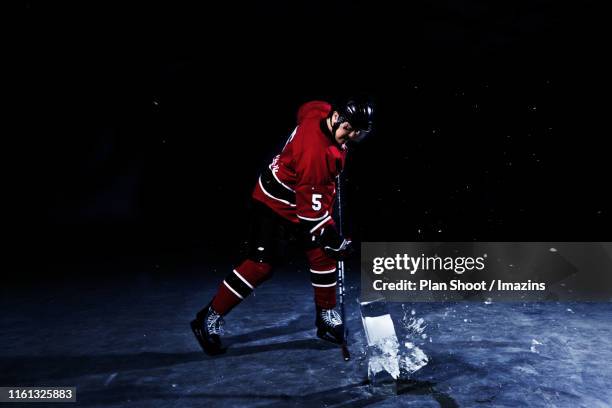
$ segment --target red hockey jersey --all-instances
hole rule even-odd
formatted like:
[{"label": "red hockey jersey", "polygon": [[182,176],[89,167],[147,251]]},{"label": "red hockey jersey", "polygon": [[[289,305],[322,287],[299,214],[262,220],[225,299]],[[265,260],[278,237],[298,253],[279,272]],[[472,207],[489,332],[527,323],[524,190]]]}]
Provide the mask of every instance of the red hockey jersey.
[{"label": "red hockey jersey", "polygon": [[307,224],[311,233],[316,233],[324,226],[333,222],[331,217],[335,195],[335,179],[344,166],[346,155],[346,146],[339,146],[332,137],[325,120],[331,109],[331,105],[321,101],[313,101],[300,106],[297,117],[297,126],[288,139],[283,149],[263,171],[259,178],[252,195],[254,199],[261,201],[281,216],[295,223],[302,222]]}]

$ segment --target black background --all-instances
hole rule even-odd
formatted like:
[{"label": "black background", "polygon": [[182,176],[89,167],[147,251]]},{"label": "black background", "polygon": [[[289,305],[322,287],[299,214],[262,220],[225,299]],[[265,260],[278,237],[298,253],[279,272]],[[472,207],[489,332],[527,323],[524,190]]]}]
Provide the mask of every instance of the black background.
[{"label": "black background", "polygon": [[176,260],[196,258],[230,263],[240,259],[248,215],[246,209],[259,169],[276,153],[294,126],[298,106],[306,101],[368,93],[378,105],[376,131],[368,140],[352,148],[346,175],[346,204],[350,233],[360,241],[525,241],[544,240],[591,241],[609,240],[610,200],[607,196],[609,165],[609,126],[599,126],[608,110],[602,105],[605,49],[598,12],[592,1],[568,4],[546,0],[502,1],[462,1],[371,2],[367,1],[303,2],[200,3],[198,7],[185,3],[23,2],[23,23],[13,33],[17,50],[18,106],[22,114],[16,163],[7,174],[18,184],[15,240],[24,275],[47,273],[39,265],[101,262],[105,259],[138,256]]}]

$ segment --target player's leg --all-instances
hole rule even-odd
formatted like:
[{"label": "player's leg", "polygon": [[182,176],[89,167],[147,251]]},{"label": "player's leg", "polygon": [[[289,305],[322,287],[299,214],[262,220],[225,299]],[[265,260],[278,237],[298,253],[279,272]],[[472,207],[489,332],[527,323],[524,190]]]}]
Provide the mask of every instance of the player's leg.
[{"label": "player's leg", "polygon": [[309,262],[310,270],[310,278],[314,291],[314,300],[316,307],[316,319],[315,324],[317,328],[317,336],[325,340],[340,344],[344,341],[344,327],[340,314],[335,310],[336,302],[337,261],[326,254],[323,250],[323,248],[315,248],[307,249],[306,254]]},{"label": "player's leg", "polygon": [[272,270],[272,265],[277,257],[278,240],[282,237],[282,227],[279,217],[266,208],[262,208],[262,204],[254,203],[249,242],[249,249],[247,257],[242,263],[233,269],[219,285],[215,295],[208,305],[199,312],[192,324],[192,328],[204,351],[209,354],[218,354],[225,351],[221,344],[220,335],[223,322],[223,317],[253,292],[254,289],[270,277]]}]

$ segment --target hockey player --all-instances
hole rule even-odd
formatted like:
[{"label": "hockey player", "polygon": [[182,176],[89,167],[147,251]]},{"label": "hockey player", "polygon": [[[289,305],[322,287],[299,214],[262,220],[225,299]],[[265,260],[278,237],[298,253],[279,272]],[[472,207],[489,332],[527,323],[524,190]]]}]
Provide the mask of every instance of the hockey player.
[{"label": "hockey player", "polygon": [[335,180],[344,167],[348,141],[360,141],[372,128],[373,108],[369,102],[352,100],[336,108],[324,101],[312,101],[301,106],[297,115],[297,126],[292,132],[282,150],[262,172],[252,194],[254,211],[247,259],[239,265],[221,282],[215,295],[209,304],[199,312],[191,323],[192,330],[204,351],[211,356],[225,352],[220,337],[224,316],[270,276],[271,271],[278,259],[278,242],[291,234],[300,238],[310,266],[310,277],[314,292],[317,334],[320,338],[339,344],[343,343],[344,329],[340,315],[336,310],[336,261],[343,258],[351,251],[351,241],[339,235],[332,220],[332,210],[336,192]]}]

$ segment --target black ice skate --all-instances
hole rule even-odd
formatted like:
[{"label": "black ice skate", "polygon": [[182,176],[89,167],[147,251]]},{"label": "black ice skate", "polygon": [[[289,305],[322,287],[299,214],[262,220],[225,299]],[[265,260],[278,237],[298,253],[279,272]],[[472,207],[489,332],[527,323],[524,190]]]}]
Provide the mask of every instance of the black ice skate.
[{"label": "black ice skate", "polygon": [[193,332],[204,352],[209,355],[216,355],[225,353],[226,348],[222,347],[220,336],[222,333],[222,327],[224,322],[222,316],[212,308],[212,302],[196,314],[196,319],[191,322],[191,327]]},{"label": "black ice skate", "polygon": [[324,309],[317,306],[316,317],[317,336],[322,339],[337,344],[343,344],[344,340],[344,326],[341,318],[338,312],[334,309]]}]

